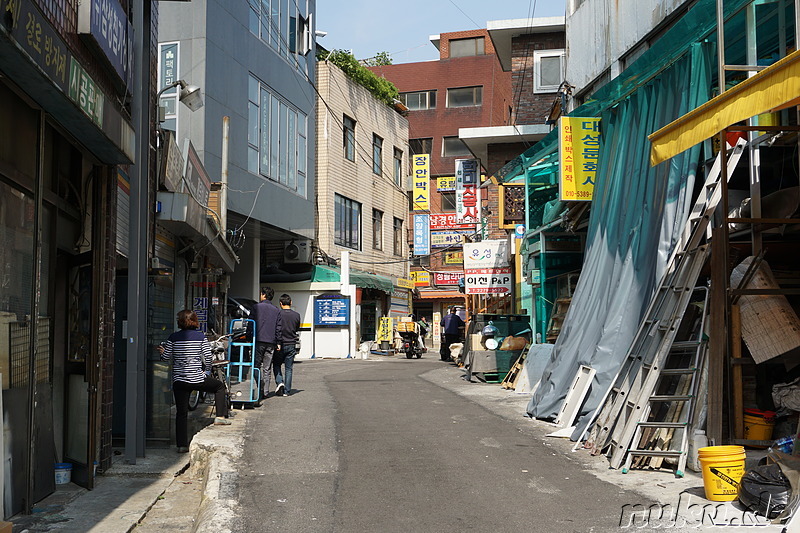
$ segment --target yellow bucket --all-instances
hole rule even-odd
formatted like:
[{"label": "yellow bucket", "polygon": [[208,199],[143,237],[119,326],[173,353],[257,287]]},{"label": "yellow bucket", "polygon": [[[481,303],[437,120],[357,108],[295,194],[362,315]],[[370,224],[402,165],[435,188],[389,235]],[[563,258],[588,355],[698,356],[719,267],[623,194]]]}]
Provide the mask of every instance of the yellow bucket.
[{"label": "yellow bucket", "polygon": [[713,501],[732,501],[737,498],[740,481],[745,471],[745,461],[746,455],[743,446],[711,446],[698,449],[698,458],[702,467],[702,474],[706,499]]},{"label": "yellow bucket", "polygon": [[744,439],[749,440],[771,440],[775,421],[773,417],[763,415],[759,416],[755,414],[746,414],[744,416]]}]

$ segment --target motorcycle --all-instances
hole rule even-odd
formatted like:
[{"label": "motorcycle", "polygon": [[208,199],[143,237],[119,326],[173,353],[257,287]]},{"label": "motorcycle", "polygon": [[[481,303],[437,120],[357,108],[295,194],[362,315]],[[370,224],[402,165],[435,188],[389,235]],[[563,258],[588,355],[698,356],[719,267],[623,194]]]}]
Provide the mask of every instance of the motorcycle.
[{"label": "motorcycle", "polygon": [[419,344],[419,334],[415,331],[398,331],[402,339],[402,351],[406,354],[407,359],[411,359],[416,356],[417,359],[421,358],[423,353],[426,350]]}]

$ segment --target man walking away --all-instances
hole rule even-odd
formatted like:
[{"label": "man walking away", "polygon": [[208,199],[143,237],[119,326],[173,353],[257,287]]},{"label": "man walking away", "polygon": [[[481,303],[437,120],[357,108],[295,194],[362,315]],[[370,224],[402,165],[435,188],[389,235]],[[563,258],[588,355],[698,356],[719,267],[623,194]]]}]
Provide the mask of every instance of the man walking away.
[{"label": "man walking away", "polygon": [[[291,390],[294,360],[299,344],[299,330],[301,318],[298,312],[291,309],[292,300],[288,294],[282,294],[279,300],[281,309],[282,332],[280,342],[273,363],[273,367],[276,385],[276,392],[277,396],[289,395]],[[285,369],[282,375],[282,365]]]},{"label": "man walking away", "polygon": [[282,323],[280,310],[271,303],[275,291],[269,287],[261,288],[260,302],[254,308],[256,327],[256,347],[255,366],[260,370],[260,392],[259,399],[256,405],[260,406],[267,395],[272,372],[273,357],[276,346],[280,341],[282,333]]},{"label": "man walking away", "polygon": [[443,327],[443,334],[444,340],[441,347],[440,356],[442,361],[450,361],[450,345],[461,341],[462,330],[464,329],[465,325],[464,321],[456,313],[458,309],[454,306],[450,308],[450,313],[443,318],[440,325]]}]

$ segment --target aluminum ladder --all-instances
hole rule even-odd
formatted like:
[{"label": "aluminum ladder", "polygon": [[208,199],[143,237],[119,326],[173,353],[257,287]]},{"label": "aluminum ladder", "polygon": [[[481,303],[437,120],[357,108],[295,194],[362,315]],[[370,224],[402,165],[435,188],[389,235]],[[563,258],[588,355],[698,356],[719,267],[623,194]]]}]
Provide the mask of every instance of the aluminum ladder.
[{"label": "aluminum ladder", "polygon": [[[664,275],[615,378],[593,414],[576,448],[587,431],[591,432],[586,446],[598,454],[611,444],[611,467],[619,468],[628,449],[642,412],[647,406],[658,380],[659,372],[672,346],[678,326],[688,304],[701,270],[710,253],[710,246],[699,244],[710,231],[711,218],[721,199],[722,189],[720,177],[722,156],[721,152],[707,175],[705,182],[691,211],[686,224],[667,263]],[[729,179],[739,161],[747,143],[741,138],[729,153],[726,175]]]},{"label": "aluminum ladder", "polygon": [[[708,289],[704,287],[694,291],[700,298],[693,296],[692,301],[701,307],[697,327],[693,328],[694,339],[673,342],[659,374],[659,378],[647,405],[635,425],[632,441],[635,447],[627,449],[627,456],[622,472],[627,473],[635,462],[637,467],[642,466],[647,458],[652,458],[647,466],[659,469],[664,458],[672,457],[678,459],[675,475],[683,478],[688,455],[689,431],[692,424],[699,383],[699,373],[702,369],[707,349],[705,334],[706,319],[708,311]],[[680,445],[676,447],[672,445],[676,431],[680,433]],[[681,326],[693,315],[686,313]],[[612,453],[619,454],[616,448]]]}]

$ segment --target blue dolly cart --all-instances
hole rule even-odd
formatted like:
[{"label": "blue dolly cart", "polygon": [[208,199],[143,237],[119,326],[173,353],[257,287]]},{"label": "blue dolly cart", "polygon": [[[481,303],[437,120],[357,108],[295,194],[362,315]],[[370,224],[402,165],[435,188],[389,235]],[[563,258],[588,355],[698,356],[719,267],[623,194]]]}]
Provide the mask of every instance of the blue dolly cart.
[{"label": "blue dolly cart", "polygon": [[243,408],[248,405],[252,406],[259,401],[260,385],[261,378],[260,371],[255,365],[256,346],[255,337],[255,321],[251,319],[235,319],[230,322],[229,333],[239,330],[245,330],[245,333],[237,336],[232,336],[228,348],[228,358],[230,362],[227,367],[226,376],[228,380],[232,403]]}]

